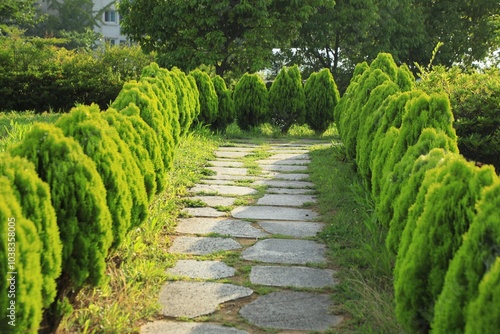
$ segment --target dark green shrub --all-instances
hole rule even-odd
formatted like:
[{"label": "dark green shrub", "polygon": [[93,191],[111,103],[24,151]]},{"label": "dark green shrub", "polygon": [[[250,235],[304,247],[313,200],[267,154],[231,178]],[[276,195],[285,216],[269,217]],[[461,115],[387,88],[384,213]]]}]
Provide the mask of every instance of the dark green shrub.
[{"label": "dark green shrub", "polygon": [[212,124],[216,121],[219,107],[218,104],[218,99],[213,83],[208,74],[198,69],[197,69],[188,74],[195,79],[196,83],[199,93],[200,109],[200,113],[196,119],[198,123],[202,123],[208,125],[213,129]]},{"label": "dark green shrub", "polygon": [[34,223],[23,215],[22,210],[10,182],[6,177],[0,176],[0,268],[0,290],[2,294],[0,301],[0,317],[2,321],[2,333],[36,333],[42,318],[43,301],[42,296],[42,288],[43,280],[40,255],[43,248]]},{"label": "dark green shrub", "polygon": [[429,92],[443,92],[449,95],[452,110],[456,121],[454,125],[458,138],[458,144],[461,154],[471,160],[494,165],[496,169],[500,171],[500,70],[493,68],[484,72],[465,73],[457,67],[446,69],[442,67],[435,67],[432,72],[422,75],[423,80],[419,83],[419,87]]},{"label": "dark green shrub", "polygon": [[32,162],[39,177],[49,185],[51,193],[52,204],[55,210],[63,247],[62,260],[62,272],[57,289],[65,293],[67,288],[78,290],[84,283],[95,284],[102,283],[105,277],[106,259],[112,240],[112,221],[106,202],[106,190],[98,173],[95,164],[89,157],[85,155],[81,147],[73,138],[65,137],[61,129],[49,124],[37,123],[20,144],[11,150],[11,154],[23,157]]},{"label": "dark green shrub", "polygon": [[292,124],[297,124],[302,125],[305,121],[305,96],[300,73],[297,65],[289,68],[283,67],[272,84],[269,93],[269,116],[272,124],[280,128],[283,133],[287,133]]},{"label": "dark green shrub", "polygon": [[224,132],[226,128],[229,124],[233,123],[235,119],[235,109],[234,102],[232,97],[231,92],[227,87],[225,82],[223,78],[219,76],[215,76],[213,79],[214,88],[218,97],[218,104],[219,108],[217,117],[213,124],[212,128],[216,130]]},{"label": "dark green shrub", "polygon": [[94,161],[106,189],[106,200],[113,219],[113,246],[118,247],[130,228],[140,225],[147,217],[148,202],[144,184],[144,180],[128,147],[120,138],[116,130],[108,125],[102,117],[98,105],[86,106],[81,105],[72,109],[70,113],[62,115],[57,121],[55,125],[63,130],[64,135],[73,137],[81,146],[85,154]]},{"label": "dark green shrub", "polygon": [[[432,329],[433,333],[464,333],[467,319],[471,324],[467,323],[467,327],[475,329],[474,333],[492,333],[499,328],[500,322],[492,320],[499,317],[500,313],[493,310],[500,310],[500,304],[489,304],[485,299],[470,307],[470,303],[478,299],[480,282],[488,271],[492,269],[497,258],[500,247],[500,180],[497,178],[491,187],[486,188],[477,207],[477,214],[474,218],[469,230],[464,236],[463,244],[456,253],[451,262],[445,278],[443,289],[436,303]],[[491,316],[485,320],[484,316],[489,314]],[[475,311],[482,308],[484,313]],[[494,326],[489,328],[481,326]],[[481,325],[476,325],[477,321]],[[467,313],[470,318],[466,317]]]},{"label": "dark green shrub", "polygon": [[236,111],[237,123],[240,128],[244,130],[248,130],[259,125],[264,123],[267,119],[268,115],[268,92],[264,82],[261,77],[256,74],[251,74],[245,73],[236,84],[233,96]]},{"label": "dark green shrub", "polygon": [[318,134],[323,134],[334,120],[334,110],[340,99],[340,95],[330,70],[325,68],[317,73],[312,73],[306,82],[304,88],[306,112],[306,123]]},{"label": "dark green shrub", "polygon": [[373,145],[371,156],[374,157],[371,164],[372,180],[372,193],[376,206],[380,200],[380,194],[386,181],[385,178],[387,174],[384,173],[384,168],[386,163],[390,157],[393,148],[400,134],[400,129],[396,127],[392,126],[387,131],[387,132],[377,138],[377,145]]},{"label": "dark green shrub", "polygon": [[[392,218],[388,224],[389,228],[385,246],[396,254],[399,244],[400,237],[405,225],[407,211],[412,203],[409,202],[414,199],[423,177],[423,172],[432,166],[435,166],[437,156],[443,158],[442,152],[447,152],[458,153],[456,141],[451,140],[444,132],[431,128],[426,128],[422,132],[416,144],[408,148],[399,162],[395,165],[393,170],[385,179],[388,184],[384,186],[383,198],[379,201],[379,210],[388,213],[386,214]],[[430,155],[431,150],[438,148],[443,150],[436,152]],[[426,157],[423,161],[416,162],[421,157]],[[402,202],[397,202],[402,195],[403,197]],[[399,211],[396,219],[395,211]],[[414,177],[412,173],[417,173],[418,175]]]},{"label": "dark green shrub", "polygon": [[146,124],[150,126],[156,134],[161,152],[161,156],[165,171],[171,169],[173,162],[173,152],[171,148],[174,142],[171,131],[168,130],[168,120],[161,111],[161,107],[157,97],[149,83],[144,81],[139,82],[131,81],[126,83],[116,99],[112,104],[111,107],[121,112],[121,110],[128,107],[130,103],[134,103],[140,110],[140,116]]},{"label": "dark green shrub", "polygon": [[132,101],[129,105],[119,111],[119,112],[127,117],[143,141],[143,146],[147,151],[148,153],[154,168],[156,183],[156,194],[166,189],[167,171],[164,165],[161,147],[155,132],[140,116],[141,111]]},{"label": "dark green shrub", "polygon": [[105,112],[100,115],[107,121],[109,125],[117,131],[122,141],[127,145],[131,152],[144,180],[144,186],[150,203],[156,193],[157,187],[155,169],[155,167],[147,150],[144,146],[144,141],[140,134],[134,126],[134,124],[129,117],[117,112],[115,109],[110,108]]},{"label": "dark green shrub", "polygon": [[484,333],[495,333],[500,326],[499,302],[498,297],[500,294],[500,257],[496,257],[495,262],[489,272],[486,273],[479,285],[478,297],[471,302],[466,313],[466,322],[465,333],[467,334]]},{"label": "dark green shrub", "polygon": [[21,205],[22,215],[34,223],[37,233],[40,238],[41,246],[40,252],[41,260],[41,276],[43,281],[42,290],[42,298],[44,307],[48,307],[53,301],[56,295],[56,280],[61,273],[62,250],[62,246],[56,219],[56,214],[51,202],[50,191],[48,185],[41,180],[35,172],[33,164],[26,160],[19,157],[12,157],[6,154],[0,154],[0,174],[10,180],[17,202]]},{"label": "dark green shrub", "polygon": [[180,139],[180,135],[181,131],[180,126],[180,116],[179,112],[176,87],[167,70],[159,67],[157,63],[152,63],[144,68],[141,77],[141,82],[148,82],[151,86],[152,90],[156,96],[154,97],[158,104],[158,109],[162,115],[166,123],[164,124],[165,130],[169,133],[167,144],[173,160],[173,156],[176,147]]},{"label": "dark green shrub", "polygon": [[403,256],[395,281],[396,314],[401,324],[410,332],[418,332],[427,330],[433,318],[435,303],[442,289],[446,272],[450,261],[462,243],[462,236],[468,229],[476,213],[474,208],[484,187],[491,185],[497,176],[491,166],[480,169],[469,163],[461,156],[449,154],[450,158],[433,173],[426,174],[426,179],[430,177],[434,179],[433,184],[428,187],[420,216],[416,222],[414,231],[407,251]]}]

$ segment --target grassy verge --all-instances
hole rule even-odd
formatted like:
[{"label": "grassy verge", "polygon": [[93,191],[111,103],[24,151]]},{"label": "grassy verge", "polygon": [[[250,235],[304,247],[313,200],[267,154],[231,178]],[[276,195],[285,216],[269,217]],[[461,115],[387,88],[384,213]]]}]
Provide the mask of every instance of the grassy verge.
[{"label": "grassy verge", "polygon": [[4,152],[11,146],[19,142],[31,128],[33,123],[38,122],[54,123],[61,114],[51,113],[47,113],[37,114],[31,111],[27,111],[25,112],[0,112],[0,152]]},{"label": "grassy verge", "polygon": [[346,161],[343,148],[338,142],[328,148],[319,148],[311,152],[312,160],[310,165],[311,179],[316,185],[318,193],[318,208],[323,222],[328,224],[320,236],[328,245],[330,258],[337,268],[340,283],[332,297],[336,305],[335,313],[343,314],[345,319],[338,331],[342,333],[403,333],[395,318],[393,298],[392,275],[393,256],[386,250],[384,241],[387,233],[378,223],[374,211],[374,206],[369,193],[364,188],[356,175],[352,164]]},{"label": "grassy verge", "polygon": [[73,311],[63,322],[57,333],[129,333],[138,332],[140,327],[145,321],[153,319],[159,312],[158,295],[162,284],[166,279],[165,270],[175,263],[175,257],[167,252],[177,216],[185,203],[180,197],[186,195],[187,189],[199,181],[203,173],[207,159],[211,158],[219,142],[217,138],[205,132],[197,130],[182,141],[176,155],[174,168],[169,174],[168,189],[158,196],[150,207],[150,215],[148,221],[141,227],[129,233],[122,246],[109,258],[107,273],[109,277],[109,283],[100,288],[84,289],[79,295]]}]

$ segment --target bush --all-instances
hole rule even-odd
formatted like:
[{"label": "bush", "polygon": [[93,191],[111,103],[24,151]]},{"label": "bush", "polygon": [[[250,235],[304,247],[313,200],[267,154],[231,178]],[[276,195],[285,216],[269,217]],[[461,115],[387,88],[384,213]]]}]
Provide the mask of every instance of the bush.
[{"label": "bush", "polygon": [[83,152],[93,160],[105,186],[107,204],[113,219],[113,246],[117,247],[131,228],[139,225],[146,219],[148,206],[147,196],[144,186],[144,180],[128,147],[120,138],[115,129],[109,126],[105,120],[101,118],[100,109],[96,104],[91,106],[80,106],[73,108],[71,112],[60,117],[54,125],[61,128],[66,136],[71,136],[81,145]]},{"label": "bush", "polygon": [[12,157],[6,154],[0,154],[0,174],[10,180],[15,197],[21,208],[23,216],[33,222],[41,243],[40,254],[42,286],[42,298],[44,307],[48,307],[53,301],[56,295],[56,280],[61,273],[61,266],[62,246],[56,219],[56,214],[51,202],[50,191],[49,186],[40,179],[34,169],[33,164],[26,160],[19,157]]},{"label": "bush", "polygon": [[467,162],[460,156],[450,154],[445,164],[437,168],[435,173],[427,173],[426,178],[433,178],[433,184],[428,187],[423,205],[422,212],[417,221],[407,252],[403,255],[395,281],[396,314],[401,324],[405,326],[408,331],[416,333],[428,329],[433,317],[435,303],[442,289],[446,272],[450,261],[462,243],[462,236],[468,229],[475,214],[474,207],[479,198],[483,188],[492,184],[496,177],[494,170],[491,166],[479,169],[472,164]]},{"label": "bush", "polygon": [[121,139],[129,148],[144,180],[144,185],[150,204],[156,192],[157,188],[155,169],[149,153],[145,147],[143,139],[135,127],[131,118],[119,113],[114,109],[110,108],[105,112],[100,115],[107,121],[110,126],[116,130]]},{"label": "bush", "polygon": [[[481,280],[488,280],[485,276],[492,269],[499,254],[496,250],[500,249],[500,213],[498,209],[500,205],[500,180],[497,178],[491,187],[486,188],[477,207],[477,214],[474,218],[469,230],[465,236],[463,243],[451,261],[445,279],[443,289],[436,303],[435,314],[432,324],[432,333],[464,333],[467,324],[468,329],[474,328],[474,333],[493,333],[499,328],[500,322],[493,320],[499,318],[500,314],[493,310],[500,310],[500,304],[489,304],[488,299],[480,300],[486,295],[483,290],[483,296],[479,297],[479,288]],[[475,300],[479,300],[476,305],[471,305]],[[468,314],[469,318],[463,317]],[[484,317],[489,314],[488,318]]]},{"label": "bush", "polygon": [[292,124],[297,124],[301,125],[305,123],[305,96],[300,73],[297,65],[289,68],[283,67],[269,89],[269,116],[272,124],[280,128],[282,133],[287,133]]},{"label": "bush", "polygon": [[[2,321],[2,333],[36,333],[42,318],[42,309],[43,305],[42,294],[42,287],[43,281],[40,255],[43,248],[34,223],[23,215],[22,210],[10,182],[6,177],[0,176],[0,233],[1,237],[0,244],[0,291],[2,291],[2,298],[0,298],[0,317]],[[13,315],[8,308],[14,307]],[[14,261],[11,257],[14,252]]]},{"label": "bush", "polygon": [[197,69],[188,74],[194,78],[199,92],[200,109],[200,113],[197,118],[197,122],[209,125],[214,129],[213,124],[216,120],[218,116],[219,105],[218,98],[215,90],[214,85],[208,74],[198,69]]},{"label": "bush", "polygon": [[214,88],[218,97],[218,104],[219,108],[217,117],[213,124],[212,128],[219,131],[224,132],[228,125],[234,122],[235,118],[235,108],[233,99],[231,95],[231,91],[227,87],[225,82],[223,78],[219,76],[215,76],[213,79]]},{"label": "bush", "polygon": [[433,71],[422,75],[423,80],[419,83],[419,87],[429,92],[446,92],[449,96],[452,109],[456,121],[454,125],[458,138],[458,144],[461,154],[471,160],[494,165],[496,169],[500,171],[500,69],[491,69],[484,72],[463,73],[457,66],[448,70],[442,67],[435,67]]},{"label": "bush", "polygon": [[68,288],[77,290],[87,283],[96,285],[102,283],[105,277],[106,259],[112,240],[112,228],[111,217],[106,202],[106,190],[98,173],[94,162],[85,155],[81,147],[73,138],[65,137],[61,129],[49,124],[36,123],[20,144],[11,150],[11,155],[23,157],[32,162],[39,177],[49,185],[51,193],[52,205],[55,210],[63,247],[62,260],[62,273],[59,282],[58,290],[66,292]]},{"label": "bush", "polygon": [[181,136],[185,136],[188,132],[194,120],[200,112],[196,109],[199,104],[199,93],[197,87],[193,87],[186,74],[177,68],[174,68],[168,73],[174,84],[176,91],[179,113],[179,120]]},{"label": "bush", "polygon": [[261,77],[256,74],[251,74],[245,73],[236,84],[233,96],[236,111],[237,123],[240,128],[244,130],[249,130],[252,128],[262,124],[267,120],[268,114],[268,92],[264,82]]},{"label": "bush", "polygon": [[334,110],[340,99],[340,95],[332,75],[329,69],[323,69],[317,73],[312,73],[306,82],[304,88],[306,112],[305,119],[310,128],[316,132],[316,134],[323,134],[334,120]]}]

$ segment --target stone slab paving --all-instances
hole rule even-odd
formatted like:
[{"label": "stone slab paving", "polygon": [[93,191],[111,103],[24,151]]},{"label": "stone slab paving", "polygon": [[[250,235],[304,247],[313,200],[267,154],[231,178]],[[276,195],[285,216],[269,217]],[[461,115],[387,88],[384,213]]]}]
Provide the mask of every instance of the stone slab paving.
[{"label": "stone slab paving", "polygon": [[243,167],[244,163],[239,161],[225,160],[212,160],[207,162],[213,167]]},{"label": "stone slab paving", "polygon": [[288,172],[305,171],[307,170],[307,166],[303,165],[305,166],[299,165],[300,166],[294,165],[283,165],[269,164],[267,165],[262,165],[260,166],[263,170],[272,171]]},{"label": "stone slab paving", "polygon": [[219,261],[208,261],[186,260],[179,260],[174,267],[167,269],[167,274],[175,276],[183,276],[195,279],[218,279],[230,277],[234,275],[236,271],[234,268],[230,267],[224,263]]},{"label": "stone slab paving", "polygon": [[265,266],[253,266],[250,273],[250,279],[251,283],[260,285],[284,287],[311,288],[322,288],[332,286],[336,284],[334,277],[335,271],[328,269],[320,269],[305,267]]},{"label": "stone slab paving", "polygon": [[247,260],[258,261],[268,263],[291,264],[324,263],[326,262],[325,251],[325,246],[314,241],[306,240],[280,239],[265,239],[258,242],[242,252],[242,258]]},{"label": "stone slab paving", "polygon": [[286,160],[290,159],[295,160],[301,160],[299,159],[309,160],[310,158],[309,153],[304,153],[309,151],[303,151],[305,152],[303,153],[277,153],[273,155],[268,158],[270,160]]},{"label": "stone slab paving", "polygon": [[300,159],[281,159],[279,160],[266,159],[262,160],[258,160],[255,162],[261,165],[308,165],[310,162],[310,160]]},{"label": "stone slab paving", "polygon": [[227,213],[226,212],[222,212],[210,207],[197,207],[195,208],[187,208],[182,211],[183,212],[188,214],[192,216],[201,217],[223,217],[227,215]]},{"label": "stone slab paving", "polygon": [[308,209],[294,208],[270,206],[263,206],[243,206],[237,207],[231,211],[231,215],[235,218],[243,219],[264,220],[280,220],[303,221],[310,221],[316,219],[319,215],[313,211]]},{"label": "stone slab paving", "polygon": [[241,151],[223,150],[219,150],[214,152],[216,157],[219,158],[228,158],[235,159],[244,157],[252,153],[250,152],[252,151]]},{"label": "stone slab paving", "polygon": [[191,197],[187,197],[190,199],[195,201],[198,200],[202,202],[211,207],[218,206],[229,206],[233,205],[235,200],[237,200],[233,197],[213,196],[195,196]]},{"label": "stone slab paving", "polygon": [[191,192],[196,193],[212,193],[216,194],[234,196],[238,196],[251,195],[257,193],[257,190],[249,187],[238,186],[222,185],[209,185],[199,184],[190,189]]},{"label": "stone slab paving", "polygon": [[254,184],[259,185],[265,185],[270,187],[285,188],[313,188],[314,184],[311,182],[305,181],[301,181],[279,180],[275,180],[271,179],[269,180],[258,180],[254,182]]},{"label": "stone slab paving", "polygon": [[281,292],[274,292],[263,296],[245,306],[240,310],[240,314],[250,322],[260,327],[265,327],[294,330],[326,330],[338,324],[342,319],[331,314],[330,311],[333,305],[328,295],[303,292],[283,291]]},{"label": "stone slab paving", "polygon": [[252,238],[256,239],[268,236],[270,235],[252,226],[250,222],[246,221],[231,219],[213,219],[201,218],[195,217],[197,218],[180,219],[177,228],[177,232],[191,234],[203,234],[216,233],[222,235],[228,235],[233,237],[246,238]]},{"label": "stone slab paving", "polygon": [[197,255],[204,255],[213,253],[218,251],[222,251],[233,250],[241,248],[241,245],[236,241],[232,239],[228,238],[202,237],[178,236],[174,241],[171,246],[169,250],[170,253],[190,254]]},{"label": "stone slab paving", "polygon": [[217,173],[217,175],[239,175],[243,176],[247,175],[247,168],[229,167],[207,167],[207,169],[211,170]]},{"label": "stone slab paving", "polygon": [[324,224],[320,223],[310,222],[288,221],[261,221],[257,223],[266,231],[271,234],[275,234],[293,237],[298,238],[304,238],[313,237],[317,235],[323,228]]},{"label": "stone slab paving", "polygon": [[303,173],[285,173],[269,172],[265,175],[276,180],[282,180],[299,181],[304,180],[309,178],[309,174]]},{"label": "stone slab paving", "polygon": [[150,323],[142,327],[141,333],[148,334],[248,334],[248,332],[229,327],[223,326],[217,324],[209,323],[181,322],[169,321],[158,321],[153,323]]},{"label": "stone slab paving", "polygon": [[235,181],[233,180],[223,180],[219,179],[215,178],[217,179],[205,179],[200,181],[200,184],[204,184],[219,185],[235,185]]},{"label": "stone slab paving", "polygon": [[256,204],[259,205],[283,206],[302,206],[306,203],[311,203],[316,202],[316,197],[312,195],[301,195],[279,194],[267,194],[260,198],[259,198]]},{"label": "stone slab paving", "polygon": [[254,291],[245,287],[230,284],[207,282],[194,282],[174,281],[172,282],[167,282],[162,288],[160,292],[159,301],[162,308],[162,313],[164,316],[177,317],[183,317],[192,318],[213,313],[219,305],[224,302],[250,296]]},{"label": "stone slab paving", "polygon": [[315,191],[312,189],[292,188],[276,188],[272,187],[267,189],[267,193],[270,194],[309,194]]}]

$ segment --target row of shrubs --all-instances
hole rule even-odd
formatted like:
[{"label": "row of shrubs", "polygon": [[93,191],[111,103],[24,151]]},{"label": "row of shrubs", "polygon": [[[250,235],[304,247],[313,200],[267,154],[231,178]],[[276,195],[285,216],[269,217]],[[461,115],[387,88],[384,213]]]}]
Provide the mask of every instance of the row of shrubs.
[{"label": "row of shrubs", "polygon": [[386,245],[389,251],[395,253],[394,283],[397,318],[409,333],[494,333],[500,326],[500,180],[491,164],[479,167],[465,159],[459,152],[448,95],[442,92],[429,94],[416,87],[414,78],[406,66],[397,67],[390,54],[381,53],[370,65],[363,63],[357,65],[349,86],[335,110],[335,119],[348,156],[356,162],[357,171],[372,194],[376,207],[376,214],[381,227],[388,230]]},{"label": "row of shrubs", "polygon": [[[54,331],[61,314],[83,286],[101,284],[106,281],[106,260],[124,239],[127,232],[145,222],[148,216],[148,207],[155,195],[166,188],[166,173],[171,167],[177,145],[200,112],[199,94],[194,77],[175,69],[168,71],[152,63],[143,69],[140,80],[127,82],[109,108],[103,112],[96,103],[89,106],[79,105],[60,117],[54,124],[37,123],[21,142],[0,157],[0,288],[2,295],[0,302],[0,314],[2,333],[35,333],[40,329],[46,332]],[[13,293],[4,299],[6,291]],[[8,309],[13,302],[14,309]]]},{"label": "row of shrubs", "polygon": [[107,108],[110,102],[114,100],[125,82],[140,77],[142,69],[155,59],[153,55],[145,55],[138,46],[127,47],[107,47],[94,50],[67,50],[59,46],[64,40],[33,37],[29,38],[21,36],[0,36],[0,110],[14,110],[18,111],[33,110],[39,113],[50,110],[68,112],[76,103],[87,104],[96,103],[103,109]]}]

